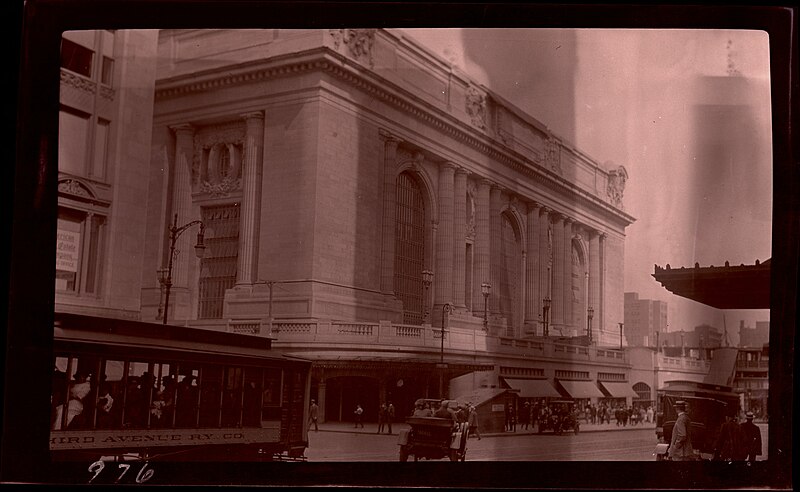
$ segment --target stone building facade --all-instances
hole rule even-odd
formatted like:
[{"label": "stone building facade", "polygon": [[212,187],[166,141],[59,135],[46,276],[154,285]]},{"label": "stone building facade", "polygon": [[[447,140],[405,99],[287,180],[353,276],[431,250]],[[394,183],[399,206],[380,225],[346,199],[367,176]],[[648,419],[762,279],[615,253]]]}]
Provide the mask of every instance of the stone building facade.
[{"label": "stone building facade", "polygon": [[[626,168],[606,169],[538,122],[413,40],[394,30],[338,29],[333,30],[160,30],[155,63],[141,74],[155,72],[150,101],[138,101],[129,111],[152,109],[152,115],[125,115],[151,134],[144,150],[135,138],[117,140],[140,151],[128,176],[132,242],[139,248],[124,265],[139,274],[124,285],[141,291],[131,307],[143,321],[162,322],[165,302],[163,272],[170,260],[170,227],[198,220],[204,223],[206,253],[200,260],[193,255],[194,233],[185,233],[176,240],[167,322],[197,327],[275,337],[275,348],[314,360],[312,390],[326,419],[347,419],[355,402],[363,403],[369,418],[381,400],[391,399],[402,415],[419,396],[445,395],[473,387],[501,385],[506,378],[545,379],[558,387],[628,381],[630,365],[620,343],[619,322],[623,321],[624,229],[634,220],[623,208]],[[492,286],[486,297],[481,286]]]},{"label": "stone building facade", "polygon": [[158,34],[153,31],[67,31],[62,38],[60,81],[58,212],[55,287],[55,310],[116,318],[139,319],[144,245],[142,241],[146,226],[146,216],[141,197],[148,194],[151,131],[156,70],[152,61],[156,54]]}]

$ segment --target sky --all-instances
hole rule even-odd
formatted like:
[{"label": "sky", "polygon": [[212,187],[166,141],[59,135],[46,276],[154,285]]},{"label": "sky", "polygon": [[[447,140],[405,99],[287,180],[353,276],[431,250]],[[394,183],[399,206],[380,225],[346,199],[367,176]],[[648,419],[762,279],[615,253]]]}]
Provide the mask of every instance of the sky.
[{"label": "sky", "polygon": [[639,292],[640,298],[667,301],[669,330],[691,330],[700,323],[727,329],[732,342],[737,342],[739,322],[754,328],[756,321],[769,321],[769,310],[717,310],[671,294],[652,277],[654,266],[711,266],[750,264],[771,258],[772,163],[768,36],[765,32],[721,30],[666,30],[444,29],[411,29],[403,31],[547,126],[608,169],[623,164],[629,175],[624,194],[624,210],[637,219],[626,231],[625,256],[625,292]]}]

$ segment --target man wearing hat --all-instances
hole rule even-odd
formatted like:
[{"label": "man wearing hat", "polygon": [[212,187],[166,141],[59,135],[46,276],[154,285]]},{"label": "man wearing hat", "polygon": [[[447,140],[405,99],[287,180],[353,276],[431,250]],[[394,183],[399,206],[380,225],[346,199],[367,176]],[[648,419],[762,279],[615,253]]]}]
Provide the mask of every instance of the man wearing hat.
[{"label": "man wearing hat", "polygon": [[308,430],[310,430],[312,424],[313,424],[315,432],[318,432],[318,418],[319,408],[314,399],[312,399],[310,403],[309,414],[309,419]]},{"label": "man wearing hat", "polygon": [[681,400],[676,402],[674,406],[678,413],[678,416],[673,429],[669,452],[670,458],[674,461],[689,461],[694,460],[694,452],[691,441],[690,426],[691,422],[687,413],[687,403]]},{"label": "man wearing hat", "polygon": [[740,425],[743,436],[744,446],[747,453],[746,461],[752,462],[756,461],[756,456],[762,454],[762,445],[760,429],[754,423],[754,414],[748,411],[745,416],[746,422]]}]

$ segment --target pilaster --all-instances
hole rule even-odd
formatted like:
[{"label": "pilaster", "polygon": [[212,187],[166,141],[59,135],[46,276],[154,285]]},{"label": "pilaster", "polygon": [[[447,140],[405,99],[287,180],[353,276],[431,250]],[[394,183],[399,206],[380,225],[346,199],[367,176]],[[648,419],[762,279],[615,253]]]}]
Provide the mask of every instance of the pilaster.
[{"label": "pilaster", "polygon": [[243,198],[242,200],[236,287],[252,286],[256,275],[256,261],[258,249],[258,232],[260,221],[261,181],[263,162],[264,115],[261,111],[243,114],[242,117],[246,123],[245,143],[242,176]]},{"label": "pilaster", "polygon": [[453,292],[452,297],[455,308],[466,309],[465,295],[466,291],[465,285],[466,273],[466,210],[467,202],[466,198],[467,194],[467,171],[461,167],[455,170],[454,193],[453,229]]}]

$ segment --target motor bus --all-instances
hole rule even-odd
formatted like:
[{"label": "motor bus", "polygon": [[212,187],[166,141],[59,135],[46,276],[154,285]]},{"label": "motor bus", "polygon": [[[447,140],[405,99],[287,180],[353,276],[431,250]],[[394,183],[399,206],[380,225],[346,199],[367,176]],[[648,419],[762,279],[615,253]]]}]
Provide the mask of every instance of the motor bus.
[{"label": "motor bus", "polygon": [[690,433],[693,447],[700,459],[712,459],[721,426],[727,416],[736,417],[739,413],[739,395],[730,387],[690,381],[666,381],[664,387],[658,390],[656,406],[656,433],[658,444],[654,453],[658,461],[664,459],[667,455],[672,433],[678,414],[674,407],[676,401],[685,401],[688,406],[688,413],[690,420]]},{"label": "motor bus", "polygon": [[306,426],[310,385],[311,362],[272,351],[270,338],[159,324],[59,313],[55,314],[49,450],[53,460],[94,462],[135,460],[154,461],[245,461],[302,460],[308,442]]}]

